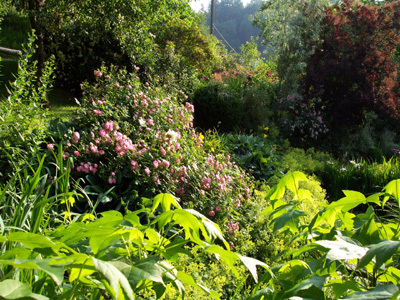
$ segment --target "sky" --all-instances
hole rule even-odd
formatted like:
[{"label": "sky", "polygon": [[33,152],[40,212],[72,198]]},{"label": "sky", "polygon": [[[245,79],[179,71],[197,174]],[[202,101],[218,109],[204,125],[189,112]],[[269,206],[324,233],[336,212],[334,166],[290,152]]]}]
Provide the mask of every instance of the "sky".
[{"label": "sky", "polygon": [[[191,0],[190,3],[191,6],[193,10],[195,10],[197,13],[201,8],[203,4],[204,7],[206,11],[208,8],[208,6],[211,0]],[[246,5],[252,0],[242,0],[243,4]]]}]

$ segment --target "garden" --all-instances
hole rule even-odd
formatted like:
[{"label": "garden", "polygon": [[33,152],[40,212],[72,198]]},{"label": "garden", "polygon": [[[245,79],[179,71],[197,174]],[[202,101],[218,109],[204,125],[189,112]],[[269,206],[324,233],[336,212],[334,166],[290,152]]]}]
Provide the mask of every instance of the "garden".
[{"label": "garden", "polygon": [[[235,300],[302,299],[400,299],[400,88],[400,1],[307,1],[287,0],[265,1],[251,19],[261,34],[241,46],[241,54],[229,52],[215,36],[209,35],[201,12],[196,14],[186,0],[110,1],[6,1],[0,3],[0,47],[21,50],[20,56],[1,56],[0,68],[0,300],[135,299],[227,299]],[[261,41],[266,50],[262,53],[257,49]]]}]

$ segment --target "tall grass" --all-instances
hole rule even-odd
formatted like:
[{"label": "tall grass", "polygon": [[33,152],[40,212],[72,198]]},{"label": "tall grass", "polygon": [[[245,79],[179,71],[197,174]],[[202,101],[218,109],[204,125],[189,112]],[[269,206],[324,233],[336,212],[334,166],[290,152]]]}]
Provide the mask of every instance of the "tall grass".
[{"label": "tall grass", "polygon": [[345,164],[340,163],[336,161],[327,162],[323,171],[317,175],[321,178],[330,200],[331,199],[340,199],[343,195],[342,190],[353,190],[358,191],[366,195],[370,195],[381,191],[386,184],[392,180],[400,178],[400,158],[394,157],[388,160],[383,159],[383,162],[374,162],[363,160],[351,161]]}]

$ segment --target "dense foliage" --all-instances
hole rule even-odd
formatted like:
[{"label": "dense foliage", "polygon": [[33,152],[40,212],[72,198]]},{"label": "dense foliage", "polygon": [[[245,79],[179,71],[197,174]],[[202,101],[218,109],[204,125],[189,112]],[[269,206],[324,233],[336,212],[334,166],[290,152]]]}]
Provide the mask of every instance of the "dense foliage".
[{"label": "dense foliage", "polygon": [[[186,1],[60,1],[1,1],[0,8],[14,13],[4,16],[12,21],[29,16],[36,35],[30,38],[18,63],[18,71],[5,100],[0,102],[0,299],[14,300],[77,299],[229,299],[233,300],[292,299],[397,299],[400,294],[399,233],[400,181],[398,127],[395,110],[399,90],[395,87],[399,57],[397,29],[398,1],[380,3],[347,1],[330,6],[323,1],[266,2],[256,19],[269,43],[283,52],[268,60],[263,58],[254,39],[241,46],[242,55],[227,55],[215,38],[203,33]],[[53,76],[81,89],[72,113],[58,116],[48,92]],[[342,115],[347,130],[340,131],[329,114],[340,111],[339,104],[348,109],[351,120]],[[346,74],[325,72],[324,63],[331,69],[348,67]],[[59,76],[82,71],[84,76],[70,80]],[[220,1],[230,7],[242,7],[240,1]],[[43,50],[56,56],[42,62]],[[310,76],[317,71],[332,81]],[[352,112],[349,107],[359,99],[360,106]],[[341,83],[336,95],[328,89]],[[350,88],[342,79],[354,80]],[[382,43],[373,44],[381,36]]]},{"label": "dense foliage", "polygon": [[381,116],[385,113],[393,118],[398,118],[399,95],[394,92],[394,88],[397,84],[397,68],[392,58],[395,53],[399,38],[400,3],[396,1],[385,3],[379,6],[374,4],[365,5],[352,1],[345,1],[341,6],[337,5],[328,9],[325,13],[323,22],[324,26],[321,35],[322,42],[310,58],[304,79],[304,93],[309,102],[314,101],[318,109],[324,113],[325,120],[329,123],[329,127],[336,129],[343,126],[350,127],[361,124],[364,119],[366,111],[374,111]]}]

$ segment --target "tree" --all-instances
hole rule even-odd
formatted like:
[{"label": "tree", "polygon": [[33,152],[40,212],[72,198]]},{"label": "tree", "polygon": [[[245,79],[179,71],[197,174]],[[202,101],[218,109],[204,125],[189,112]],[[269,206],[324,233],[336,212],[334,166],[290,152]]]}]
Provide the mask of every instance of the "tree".
[{"label": "tree", "polygon": [[[323,43],[317,45],[316,51],[310,58],[303,81],[304,95],[310,102],[314,102],[320,110],[324,110],[325,118],[330,121],[331,127],[336,129],[345,126],[346,130],[362,123],[364,119],[364,113],[371,110],[382,116],[400,117],[400,97],[394,93],[394,88],[397,84],[397,67],[393,60],[399,40],[400,20],[400,1],[386,2],[380,5],[372,4],[363,4],[350,0],[345,0],[342,5],[336,5],[326,10],[323,21],[324,25],[321,36]],[[321,98],[319,102],[314,101]]]},{"label": "tree", "polygon": [[323,9],[329,5],[329,0],[312,0],[308,1],[304,0],[271,0],[264,3],[253,19],[253,24],[257,26],[261,29],[260,36],[264,39],[263,42],[267,47],[265,52],[268,59],[276,61],[277,67],[277,71],[280,82],[282,96],[298,92],[298,81],[305,70],[308,58],[314,52],[314,48],[319,44],[321,27],[320,22],[323,16]]}]

